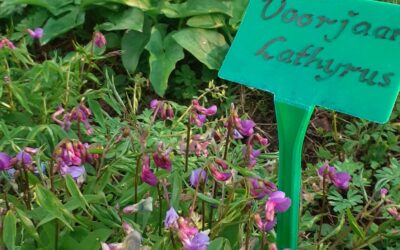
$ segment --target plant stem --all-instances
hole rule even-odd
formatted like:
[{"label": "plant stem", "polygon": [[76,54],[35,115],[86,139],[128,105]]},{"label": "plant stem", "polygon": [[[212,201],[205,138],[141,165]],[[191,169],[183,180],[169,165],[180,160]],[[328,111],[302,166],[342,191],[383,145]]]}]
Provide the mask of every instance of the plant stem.
[{"label": "plant stem", "polygon": [[57,218],[55,221],[55,250],[58,250],[58,246],[59,230],[59,223]]},{"label": "plant stem", "polygon": [[162,197],[160,188],[160,184],[158,182],[157,187],[159,202],[159,234],[161,237],[162,229]]},{"label": "plant stem", "polygon": [[[134,204],[137,204],[138,202],[138,190],[139,174],[139,170],[141,163],[141,155],[139,155],[136,162],[135,180],[134,187],[135,185],[134,194]],[[134,217],[134,221],[137,222],[137,213],[135,213]]]},{"label": "plant stem", "polygon": [[188,162],[189,154],[190,142],[191,130],[191,126],[190,117],[189,115],[187,126],[187,134],[186,143],[185,160],[185,173],[187,173],[188,169]]},{"label": "plant stem", "polygon": [[323,190],[322,203],[321,212],[320,210],[321,215],[321,219],[319,227],[317,234],[317,250],[321,249],[320,248],[320,241],[322,229],[323,222],[324,220],[324,214],[326,203],[326,177],[328,170],[328,168],[327,167],[324,171],[323,176]]},{"label": "plant stem", "polygon": [[24,168],[25,167],[21,167],[22,170],[25,178],[25,191],[26,199],[26,203],[28,210],[31,210],[31,206],[30,201],[31,203],[31,198],[29,186],[29,180],[27,172]]},{"label": "plant stem", "polygon": [[261,250],[264,250],[265,248],[265,232],[264,231],[260,232],[262,233],[261,248]]},{"label": "plant stem", "polygon": [[250,237],[251,227],[250,228],[251,220],[251,211],[249,208],[249,211],[247,223],[246,228],[247,228],[246,233],[245,246],[245,250],[249,250],[250,241]]},{"label": "plant stem", "polygon": [[78,138],[80,142],[82,142],[82,138],[81,129],[80,122],[78,119],[77,124],[77,128]]}]

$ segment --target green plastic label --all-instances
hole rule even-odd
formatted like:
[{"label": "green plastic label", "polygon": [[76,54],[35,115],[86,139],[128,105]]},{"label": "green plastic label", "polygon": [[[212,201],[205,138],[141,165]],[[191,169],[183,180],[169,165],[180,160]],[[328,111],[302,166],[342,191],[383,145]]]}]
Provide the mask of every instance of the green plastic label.
[{"label": "green plastic label", "polygon": [[291,104],[302,106],[312,106],[316,105],[380,123],[386,122],[389,118],[398,94],[400,79],[400,6],[380,2],[364,0],[251,0],[243,21],[219,73],[219,77],[274,93],[279,99]]}]

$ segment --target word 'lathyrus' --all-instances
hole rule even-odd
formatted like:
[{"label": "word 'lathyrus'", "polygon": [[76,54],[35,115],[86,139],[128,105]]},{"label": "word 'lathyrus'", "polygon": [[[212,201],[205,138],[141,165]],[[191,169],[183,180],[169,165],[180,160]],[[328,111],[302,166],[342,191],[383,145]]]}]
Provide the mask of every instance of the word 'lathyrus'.
[{"label": "word 'lathyrus'", "polygon": [[[372,36],[376,39],[382,39],[391,41],[395,41],[400,34],[400,29],[396,29],[385,26],[374,26],[365,20],[354,24],[350,21],[361,14],[351,10],[347,13],[349,18],[341,20],[331,18],[324,16],[319,16],[312,14],[299,14],[299,10],[292,8],[286,9],[286,0],[281,0],[278,8],[272,10],[271,3],[275,0],[264,0],[265,4],[261,12],[261,18],[266,21],[280,16],[282,23],[293,23],[300,28],[308,28],[319,29],[324,28],[331,32],[324,35],[324,41],[329,43],[334,41],[340,37],[347,29],[351,29],[351,33],[356,36]],[[267,61],[272,59],[295,66],[311,67],[315,67],[323,72],[315,76],[315,80],[320,81],[328,79],[335,75],[339,77],[343,77],[352,72],[359,74],[359,81],[371,85],[388,86],[395,74],[391,72],[386,73],[382,73],[376,70],[355,66],[350,63],[336,63],[334,59],[323,59],[319,57],[325,48],[312,45],[305,46],[301,51],[296,52],[290,49],[283,50],[275,55],[271,55],[269,51],[270,47],[276,43],[274,46],[287,41],[286,37],[281,36],[272,39],[266,43],[257,51],[256,56],[262,56]]]},{"label": "word 'lathyrus'", "polygon": [[322,47],[317,47],[313,45],[309,45],[297,52],[290,49],[285,49],[273,55],[269,52],[270,46],[287,41],[285,37],[276,37],[264,44],[264,46],[257,51],[256,56],[262,56],[264,60],[268,61],[274,59],[280,62],[293,65],[293,66],[314,67],[322,72],[314,77],[317,81],[327,80],[336,74],[339,77],[345,77],[349,72],[359,73],[359,81],[371,85],[377,85],[383,87],[387,86],[391,83],[391,78],[396,74],[392,73],[388,73],[382,74],[376,70],[373,71],[367,68],[357,67],[350,63],[335,63],[335,59],[323,59],[318,56],[323,52],[324,48]]}]

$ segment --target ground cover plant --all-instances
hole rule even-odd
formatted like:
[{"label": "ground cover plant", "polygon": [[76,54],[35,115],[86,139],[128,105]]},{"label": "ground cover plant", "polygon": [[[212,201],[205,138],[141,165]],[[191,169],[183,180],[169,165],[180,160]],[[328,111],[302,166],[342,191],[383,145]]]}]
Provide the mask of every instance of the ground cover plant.
[{"label": "ground cover plant", "polygon": [[[276,186],[278,157],[276,126],[269,95],[227,83],[216,78],[216,73],[235,33],[247,2],[242,0],[222,1],[20,1],[0,0],[0,194],[0,249],[276,249],[275,236],[276,214],[285,212],[291,205],[290,199]],[[378,125],[319,109],[311,121],[305,144],[299,245],[299,249],[400,249],[400,199],[400,167],[399,126],[400,104],[396,104],[390,123]]]}]

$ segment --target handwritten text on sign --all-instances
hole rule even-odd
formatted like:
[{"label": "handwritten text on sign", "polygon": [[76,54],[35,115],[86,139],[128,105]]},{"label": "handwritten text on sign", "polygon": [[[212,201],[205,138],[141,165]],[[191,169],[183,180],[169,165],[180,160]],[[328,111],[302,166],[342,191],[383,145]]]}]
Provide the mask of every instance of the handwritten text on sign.
[{"label": "handwritten text on sign", "polygon": [[240,29],[220,71],[220,77],[272,92],[279,98],[294,104],[310,106],[318,105],[377,122],[384,122],[389,118],[399,90],[400,76],[400,6],[365,0],[251,0]]}]

